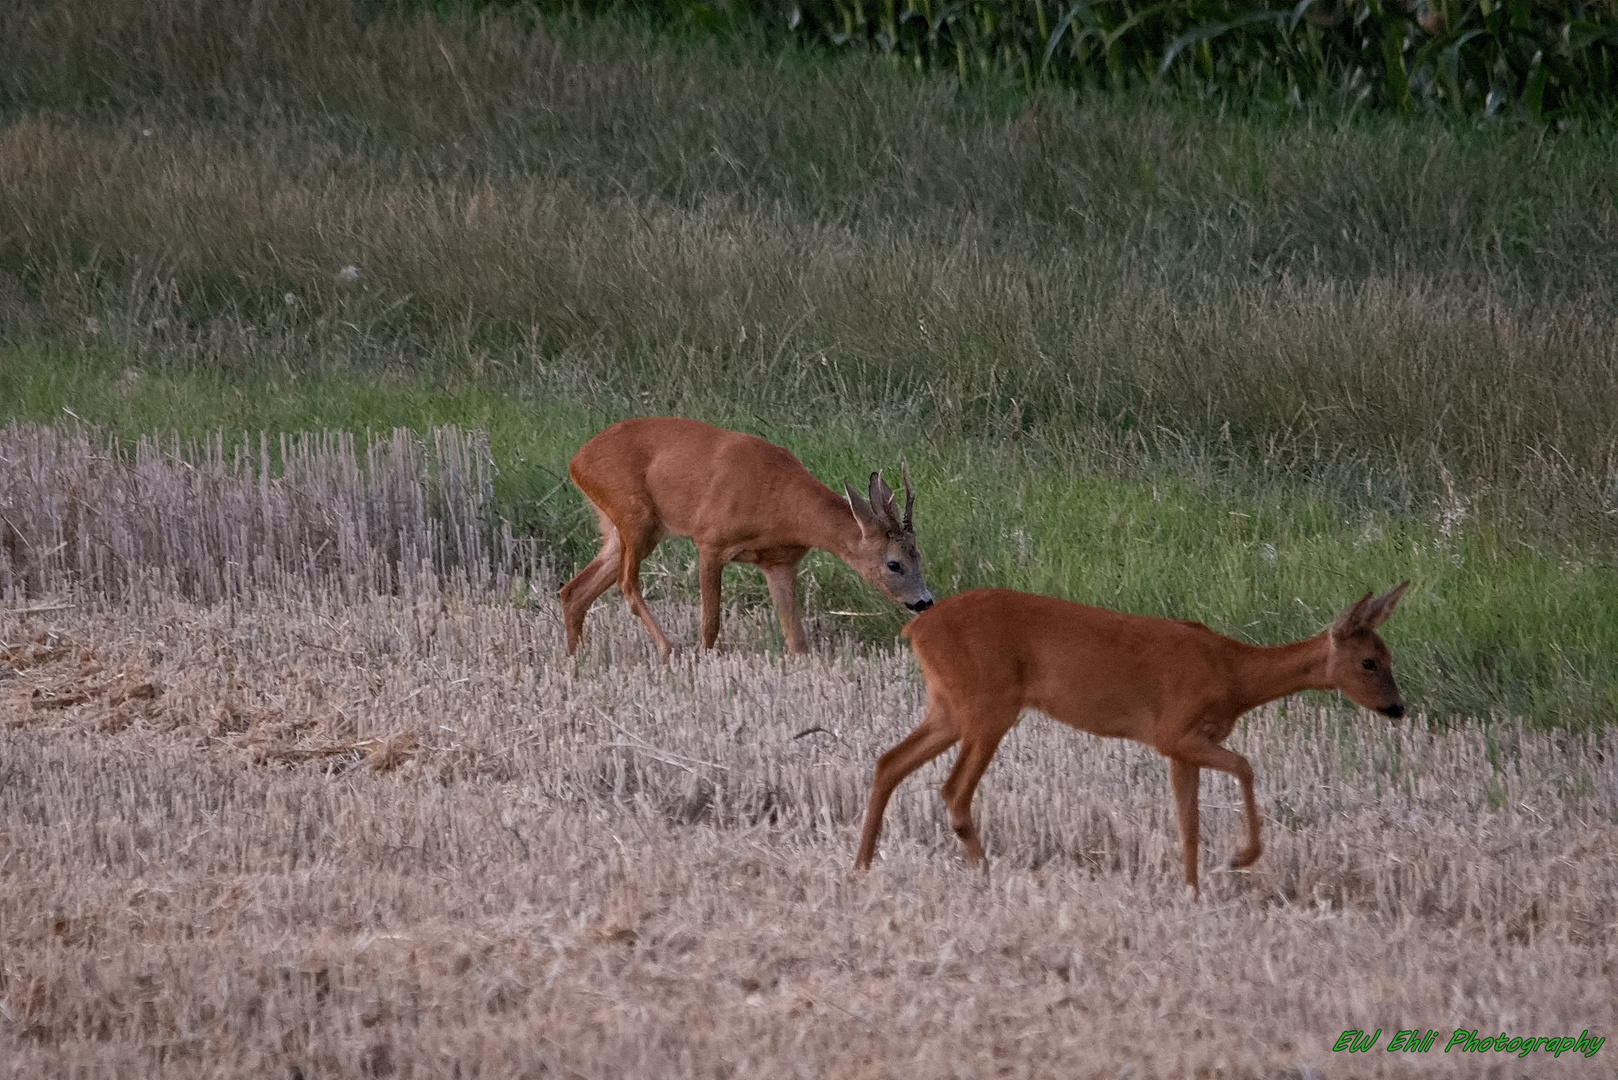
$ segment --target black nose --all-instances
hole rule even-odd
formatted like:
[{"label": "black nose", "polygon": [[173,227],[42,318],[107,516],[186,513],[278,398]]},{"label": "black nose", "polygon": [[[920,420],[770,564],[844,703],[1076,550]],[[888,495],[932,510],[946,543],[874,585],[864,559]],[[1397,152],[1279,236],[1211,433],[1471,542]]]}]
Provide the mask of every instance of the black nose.
[{"label": "black nose", "polygon": [[1394,704],[1389,706],[1383,707],[1380,711],[1385,715],[1391,718],[1398,719],[1403,717],[1405,713],[1405,707],[1401,704]]},{"label": "black nose", "polygon": [[933,606],[934,600],[928,598],[904,605],[910,610],[917,612],[924,611]]}]

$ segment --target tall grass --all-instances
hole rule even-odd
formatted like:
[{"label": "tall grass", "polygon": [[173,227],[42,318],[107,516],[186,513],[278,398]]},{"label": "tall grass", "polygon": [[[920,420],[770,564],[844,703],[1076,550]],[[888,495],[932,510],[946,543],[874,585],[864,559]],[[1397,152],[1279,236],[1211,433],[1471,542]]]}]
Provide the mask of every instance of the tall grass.
[{"label": "tall grass", "polygon": [[139,4],[82,13],[70,3],[14,10],[1,38],[0,91],[11,119],[0,155],[0,259],[7,295],[0,330],[8,340],[119,340],[148,358],[246,369],[409,365],[622,410],[751,411],[810,420],[832,410],[994,438],[1025,432],[1059,444],[1122,433],[1164,454],[1185,438],[1329,482],[1350,499],[1368,468],[1418,502],[1441,487],[1433,463],[1524,502],[1603,530],[1618,403],[1611,346],[1618,243],[1609,133],[1541,140],[1532,133],[1318,119],[1293,125],[1042,97],[1013,118],[947,88],[854,62],[817,75],[797,61],[764,65],[657,49],[592,23],[564,38],[500,15],[473,22],[359,18],[342,4],[255,0],[237,9]]},{"label": "tall grass", "polygon": [[[1610,537],[1617,385],[1606,261],[1618,245],[1567,243],[1579,285],[1529,292],[1455,254],[1461,272],[1403,270],[1396,222],[1370,226],[1367,241],[1396,248],[1353,274],[1290,266],[1300,250],[1273,251],[1237,270],[1220,232],[1198,240],[1145,205],[1130,225],[1091,197],[1095,236],[1052,238],[1034,222],[999,224],[974,213],[948,221],[830,220],[719,199],[684,207],[648,197],[593,196],[562,175],[455,181],[374,176],[317,178],[270,146],[237,146],[213,133],[96,133],[25,119],[5,132],[0,181],[8,223],[6,333],[14,340],[107,341],[148,359],[244,371],[411,367],[622,411],[752,412],[813,422],[854,411],[889,426],[967,432],[987,439],[1028,438],[1065,450],[1102,441],[1172,458],[1186,444],[1323,484],[1352,504],[1370,471],[1384,497],[1409,505],[1439,490],[1439,468],[1505,498],[1512,511],[1553,517],[1553,528]],[[972,156],[1031,139],[1020,122],[998,130]],[[1078,132],[1064,121],[1038,120],[1062,141]],[[1061,156],[1077,160],[1087,139],[1074,139]]]}]

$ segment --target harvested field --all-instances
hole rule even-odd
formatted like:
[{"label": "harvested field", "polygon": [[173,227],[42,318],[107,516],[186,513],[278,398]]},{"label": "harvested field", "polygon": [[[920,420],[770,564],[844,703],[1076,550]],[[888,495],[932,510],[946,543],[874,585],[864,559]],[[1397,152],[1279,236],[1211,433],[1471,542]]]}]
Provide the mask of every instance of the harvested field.
[{"label": "harvested field", "polygon": [[[1466,1028],[1517,1035],[1609,1034],[1618,998],[1618,739],[1465,727],[1445,732],[1297,702],[1256,714],[1232,741],[1257,767],[1270,847],[1252,873],[1213,873],[1200,906],[1181,895],[1166,768],[1151,752],[1029,719],[1008,739],[977,800],[994,866],[988,881],[963,867],[936,795],[940,764],[899,790],[878,868],[863,880],[848,877],[871,763],[918,718],[918,686],[903,652],[825,651],[805,663],[764,656],[751,646],[766,612],[731,613],[731,651],[661,667],[621,604],[594,612],[587,656],[568,662],[547,582],[536,610],[438,597],[339,600],[273,595],[218,606],[158,601],[138,609],[78,607],[0,616],[0,1053],[16,1075],[313,1076],[1234,1076],[1483,1075],[1479,1055],[1331,1054],[1343,1029]],[[1205,846],[1220,861],[1239,838],[1234,785],[1205,778]],[[1611,1050],[1590,1058],[1500,1058],[1503,1076],[1610,1076]],[[693,640],[689,611],[670,628]]]},{"label": "harvested field", "polygon": [[[875,871],[849,876],[873,762],[919,720],[920,688],[907,653],[829,640],[805,661],[769,655],[769,609],[728,612],[723,652],[663,664],[621,602],[597,605],[579,658],[565,657],[554,584],[479,509],[475,439],[315,441],[256,465],[214,448],[124,451],[16,428],[3,435],[6,596],[0,610],[0,1059],[8,1076],[720,1076],[1610,1076],[1613,1050],[1559,1059],[1331,1052],[1345,1029],[1472,1029],[1522,1036],[1609,1035],[1618,999],[1618,734],[1529,731],[1507,722],[1441,728],[1296,700],[1255,713],[1232,740],[1257,768],[1269,850],[1251,872],[1207,874],[1202,904],[1183,895],[1166,766],[1153,752],[1030,719],[1007,739],[976,800],[993,866],[988,879],[964,867],[937,795],[947,756],[899,789]],[[1205,774],[1204,865],[1220,864],[1239,837],[1234,784]],[[695,641],[694,611],[660,601],[667,629]],[[330,557],[312,558],[309,537],[334,537]]]}]

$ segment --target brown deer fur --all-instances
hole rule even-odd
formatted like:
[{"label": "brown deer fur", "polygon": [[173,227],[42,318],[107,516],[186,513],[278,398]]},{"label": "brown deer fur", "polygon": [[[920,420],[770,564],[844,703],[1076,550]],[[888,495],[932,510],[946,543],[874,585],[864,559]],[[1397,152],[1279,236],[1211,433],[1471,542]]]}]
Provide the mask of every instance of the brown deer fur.
[{"label": "brown deer fur", "polygon": [[713,648],[719,633],[721,573],[726,562],[752,563],[762,569],[778,612],[789,652],[808,651],[796,597],[797,565],[811,547],[830,551],[891,598],[918,612],[932,605],[932,597],[923,580],[911,517],[914,499],[905,477],[906,504],[901,516],[892,491],[877,472],[871,475],[868,501],[846,485],[840,496],[815,478],[790,451],[759,438],[679,417],[629,419],[608,427],[585,444],[570,462],[569,475],[595,508],[604,538],[600,554],[560,590],[569,654],[577,650],[589,606],[616,583],[666,659],[672,648],[641,595],[639,565],[664,536],[688,536],[697,543],[703,647]]},{"label": "brown deer fur", "polygon": [[1245,758],[1222,745],[1243,712],[1302,689],[1337,689],[1364,707],[1398,718],[1406,710],[1393,679],[1389,652],[1375,630],[1392,612],[1408,581],[1378,599],[1368,594],[1314,638],[1279,646],[1257,647],[1221,635],[1198,623],[1119,613],[1048,597],[995,589],[972,591],[947,598],[904,628],[926,681],[927,709],[923,723],[878,761],[855,868],[867,868],[874,856],[886,805],[895,787],[910,773],[958,742],[961,750],[941,792],[970,861],[982,863],[985,856],[969,812],[976,787],[1000,742],[1026,706],[1085,732],[1143,742],[1168,758],[1182,836],[1185,879],[1198,889],[1198,781],[1201,768],[1219,769],[1237,778],[1243,796],[1246,843],[1231,861],[1234,868],[1250,866],[1263,851],[1251,766]]}]

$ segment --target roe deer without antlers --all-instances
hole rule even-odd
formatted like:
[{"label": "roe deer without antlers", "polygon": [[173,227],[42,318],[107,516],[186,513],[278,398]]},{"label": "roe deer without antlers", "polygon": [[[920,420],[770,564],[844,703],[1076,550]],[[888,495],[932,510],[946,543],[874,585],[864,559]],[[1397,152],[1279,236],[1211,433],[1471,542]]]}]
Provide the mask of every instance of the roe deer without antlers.
[{"label": "roe deer without antlers", "polygon": [[571,460],[569,474],[597,511],[604,543],[597,557],[560,590],[569,654],[577,650],[589,606],[616,583],[666,661],[672,648],[641,595],[639,565],[664,536],[688,536],[697,543],[703,647],[713,648],[719,633],[722,566],[729,562],[750,563],[761,567],[779,615],[789,653],[808,651],[796,598],[797,566],[811,547],[830,551],[893,600],[916,612],[929,608],[934,601],[923,580],[912,522],[913,494],[905,475],[905,506],[901,518],[893,493],[877,472],[870,475],[869,502],[845,484],[841,497],[816,479],[790,451],[752,435],[729,431],[684,418],[635,418],[612,425],[588,441]]},{"label": "roe deer without antlers", "polygon": [[950,596],[905,628],[925,678],[928,708],[922,724],[878,761],[855,868],[868,869],[875,852],[885,808],[894,788],[909,774],[959,741],[960,753],[941,790],[955,829],[973,863],[986,861],[969,811],[976,787],[1000,742],[1028,706],[1082,731],[1143,742],[1168,758],[1182,838],[1185,880],[1198,894],[1198,772],[1206,766],[1235,776],[1243,795],[1246,842],[1230,863],[1236,869],[1253,864],[1263,851],[1251,767],[1245,758],[1222,745],[1242,713],[1302,689],[1337,689],[1362,706],[1396,719],[1406,712],[1392,675],[1390,654],[1374,629],[1388,618],[1409,582],[1378,598],[1368,593],[1315,638],[1273,647],[1252,646],[1218,634],[1200,623],[1118,613],[1044,596],[991,589]]}]

